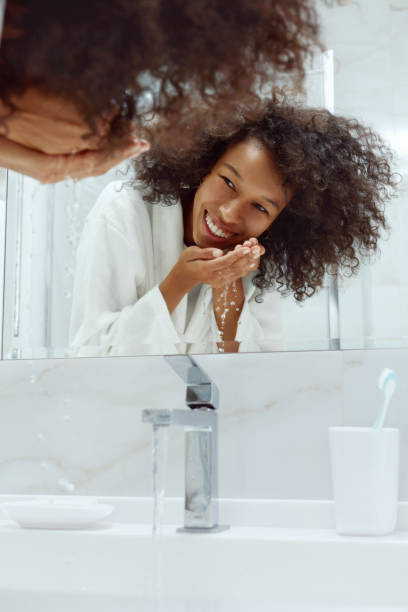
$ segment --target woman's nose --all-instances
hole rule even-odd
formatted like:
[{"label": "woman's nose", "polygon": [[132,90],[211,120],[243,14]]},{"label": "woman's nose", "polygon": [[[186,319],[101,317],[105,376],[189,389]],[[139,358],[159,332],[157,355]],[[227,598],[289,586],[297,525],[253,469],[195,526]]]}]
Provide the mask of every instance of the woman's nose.
[{"label": "woman's nose", "polygon": [[221,220],[222,221],[227,224],[236,224],[240,221],[241,217],[241,205],[240,201],[235,199],[236,200],[229,200],[225,202],[221,205],[219,209]]}]

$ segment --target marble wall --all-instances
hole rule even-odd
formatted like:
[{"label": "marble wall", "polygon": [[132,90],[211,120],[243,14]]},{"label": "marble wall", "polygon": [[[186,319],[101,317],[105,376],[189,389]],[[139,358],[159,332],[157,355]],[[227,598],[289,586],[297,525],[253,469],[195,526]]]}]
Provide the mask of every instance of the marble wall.
[{"label": "marble wall", "polygon": [[[160,357],[18,361],[0,362],[0,493],[67,493],[109,495],[151,495],[151,426],[141,423],[141,410],[148,407],[183,407],[184,384]],[[408,413],[405,408],[408,385],[403,373],[408,364],[408,350],[277,353],[243,355],[203,355],[196,359],[220,387],[220,493],[221,497],[308,499],[329,499],[331,495],[328,455],[327,426],[340,424],[369,425],[373,422],[381,399],[375,382],[382,367],[393,367],[398,372],[400,384],[392,405],[389,424],[401,426],[402,442],[401,499],[408,500]],[[183,488],[183,435],[181,430],[172,430],[169,437],[167,495],[181,495]]]}]

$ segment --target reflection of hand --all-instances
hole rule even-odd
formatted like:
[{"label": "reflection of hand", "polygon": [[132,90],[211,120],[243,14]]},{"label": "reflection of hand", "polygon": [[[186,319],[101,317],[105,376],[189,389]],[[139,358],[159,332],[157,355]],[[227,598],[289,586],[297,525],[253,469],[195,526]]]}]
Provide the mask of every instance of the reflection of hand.
[{"label": "reflection of hand", "polygon": [[249,258],[251,251],[250,247],[241,245],[241,248],[237,248],[224,254],[218,249],[210,248],[190,247],[184,251],[175,267],[177,272],[191,288],[200,283],[207,284],[213,287],[219,287],[224,286],[226,282],[231,282],[239,277],[249,264]]},{"label": "reflection of hand", "polygon": [[170,314],[181,300],[192,288],[201,283],[210,285],[215,289],[222,288],[247,274],[259,266],[260,256],[264,254],[265,250],[263,246],[259,244],[256,238],[251,238],[242,245],[238,245],[232,250],[225,254],[218,248],[202,248],[195,246],[189,247],[183,251],[175,265],[159,287],[168,307]]},{"label": "reflection of hand", "polygon": [[72,154],[56,154],[52,155],[43,153],[16,143],[6,138],[0,136],[0,166],[19,172],[38,180],[42,183],[55,183],[67,178],[80,179],[103,174],[116,165],[129,158],[138,156],[149,148],[149,144],[143,140],[130,140],[119,146],[108,145],[98,150],[87,150]]},{"label": "reflection of hand", "polygon": [[108,144],[107,137],[117,110],[108,111],[95,118],[95,133],[91,132],[90,128],[77,109],[70,101],[44,92],[34,87],[28,87],[21,96],[12,96],[13,111],[0,102],[0,165],[27,175],[44,183],[54,183],[68,178],[79,179],[103,174],[124,160],[138,155],[149,148],[149,144],[143,140],[134,139],[131,133],[119,144]]},{"label": "reflection of hand", "polygon": [[70,154],[84,150],[94,150],[99,148],[103,140],[110,132],[110,124],[118,110],[107,111],[95,119],[95,132],[91,131],[89,126],[73,103],[63,98],[42,91],[33,87],[28,87],[20,96],[12,96],[13,111],[0,103],[0,134],[12,141],[25,147],[50,155]]}]

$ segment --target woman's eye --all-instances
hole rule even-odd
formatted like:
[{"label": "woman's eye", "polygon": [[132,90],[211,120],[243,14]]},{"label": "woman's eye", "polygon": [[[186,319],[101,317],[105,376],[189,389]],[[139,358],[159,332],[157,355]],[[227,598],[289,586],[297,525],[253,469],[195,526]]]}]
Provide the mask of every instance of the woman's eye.
[{"label": "woman's eye", "polygon": [[224,176],[221,176],[221,177],[223,180],[227,185],[227,186],[235,191],[235,186],[233,182],[231,180]]},{"label": "woman's eye", "polygon": [[258,203],[254,203],[254,206],[259,210],[264,213],[269,214],[267,210],[261,205]]}]

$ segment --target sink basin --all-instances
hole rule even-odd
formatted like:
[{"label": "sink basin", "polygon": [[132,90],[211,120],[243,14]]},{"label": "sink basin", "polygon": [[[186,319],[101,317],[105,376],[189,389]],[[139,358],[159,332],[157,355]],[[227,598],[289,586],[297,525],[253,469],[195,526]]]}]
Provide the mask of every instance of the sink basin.
[{"label": "sink basin", "polygon": [[[301,527],[281,524],[282,520],[275,521],[275,526],[267,525],[265,506],[260,526],[232,525],[228,531],[216,534],[177,534],[174,526],[165,525],[160,536],[153,538],[148,523],[133,524],[120,521],[81,531],[24,530],[4,520],[0,527],[0,612],[43,612],[50,609],[59,612],[267,612],[273,610],[280,612],[399,612],[408,610],[408,590],[405,585],[408,562],[408,532],[403,531],[381,538],[355,538],[338,536],[327,524],[320,528],[308,525],[318,520],[306,509],[309,519],[305,520],[300,507],[291,515],[291,523],[297,514],[303,517]],[[236,519],[235,509],[229,518]]]}]

